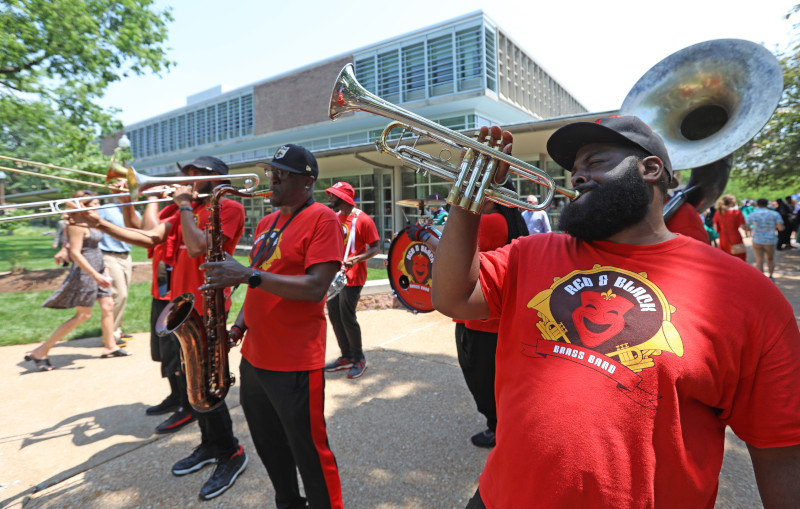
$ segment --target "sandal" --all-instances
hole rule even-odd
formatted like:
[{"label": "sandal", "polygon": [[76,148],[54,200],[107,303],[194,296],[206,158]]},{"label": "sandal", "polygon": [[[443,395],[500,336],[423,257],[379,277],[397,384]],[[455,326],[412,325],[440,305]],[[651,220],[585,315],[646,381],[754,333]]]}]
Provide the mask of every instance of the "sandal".
[{"label": "sandal", "polygon": [[106,354],[101,354],[100,358],[124,357],[133,355],[120,348],[110,353]]},{"label": "sandal", "polygon": [[30,354],[26,354],[24,358],[26,361],[30,361],[34,362],[38,371],[49,371],[54,369],[50,362],[49,358],[39,359],[34,357]]}]

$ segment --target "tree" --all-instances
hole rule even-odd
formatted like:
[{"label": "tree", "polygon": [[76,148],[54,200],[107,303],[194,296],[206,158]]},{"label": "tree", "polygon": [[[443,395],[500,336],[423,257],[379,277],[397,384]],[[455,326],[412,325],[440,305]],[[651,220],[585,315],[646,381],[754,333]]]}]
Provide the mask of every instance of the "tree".
[{"label": "tree", "polygon": [[[778,107],[768,123],[750,144],[739,150],[737,154],[737,166],[732,175],[741,186],[749,188],[767,188],[787,194],[800,190],[800,121],[800,21],[793,24],[792,44],[789,50],[779,57],[784,71],[784,91]],[[796,19],[800,11],[800,4],[796,4],[787,15],[786,19]]]},{"label": "tree", "polygon": [[[169,10],[159,12],[153,9],[154,0],[0,0],[0,154],[71,167],[88,168],[103,172],[107,162],[102,157],[98,141],[102,135],[116,132],[123,126],[114,117],[116,110],[103,110],[94,100],[103,96],[109,84],[131,74],[160,73],[172,64],[166,57],[167,22],[173,21]],[[9,176],[9,188],[12,192],[52,186],[53,182],[14,174]]]}]

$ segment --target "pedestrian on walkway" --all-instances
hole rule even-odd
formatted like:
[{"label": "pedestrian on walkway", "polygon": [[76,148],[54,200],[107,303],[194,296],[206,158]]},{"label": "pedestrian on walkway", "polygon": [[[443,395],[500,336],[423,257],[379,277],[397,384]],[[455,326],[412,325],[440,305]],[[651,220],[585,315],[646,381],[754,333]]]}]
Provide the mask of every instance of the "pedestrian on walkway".
[{"label": "pedestrian on walkway", "polygon": [[[102,233],[95,229],[71,225],[66,228],[70,257],[73,263],[71,270],[61,286],[41,306],[56,309],[76,309],[75,315],[60,325],[42,344],[25,356],[25,360],[34,362],[38,371],[48,371],[53,369],[49,356],[50,349],[79,325],[90,319],[95,301],[99,304],[101,312],[101,328],[104,347],[101,354],[102,358],[126,356],[130,354],[117,346],[113,336],[113,302],[110,289],[111,285],[98,244],[102,238]],[[77,191],[72,197],[79,198],[93,195],[92,191]],[[99,200],[93,199],[86,203],[87,207],[99,206]]]},{"label": "pedestrian on walkway", "polygon": [[746,249],[739,229],[742,228],[746,230],[749,228],[745,222],[742,213],[737,207],[737,202],[735,196],[731,194],[726,194],[720,199],[717,205],[717,211],[713,218],[715,230],[719,233],[719,247],[727,253],[746,261]]},{"label": "pedestrian on walkway", "polygon": [[747,221],[749,228],[753,231],[752,246],[756,261],[756,266],[763,274],[764,268],[764,260],[766,257],[768,269],[768,277],[774,281],[773,276],[775,264],[774,261],[774,252],[776,248],[778,233],[784,230],[786,226],[784,224],[780,214],[767,208],[768,201],[763,198],[757,200],[757,209],[748,215]]}]

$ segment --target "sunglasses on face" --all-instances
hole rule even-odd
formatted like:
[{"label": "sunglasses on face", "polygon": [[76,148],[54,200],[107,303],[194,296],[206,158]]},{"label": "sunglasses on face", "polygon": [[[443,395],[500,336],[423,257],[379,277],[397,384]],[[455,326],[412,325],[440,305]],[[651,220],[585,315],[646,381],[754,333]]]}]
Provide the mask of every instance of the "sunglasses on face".
[{"label": "sunglasses on face", "polygon": [[296,173],[285,170],[278,168],[269,168],[267,171],[278,178],[282,178],[286,176],[293,175],[297,175]]}]

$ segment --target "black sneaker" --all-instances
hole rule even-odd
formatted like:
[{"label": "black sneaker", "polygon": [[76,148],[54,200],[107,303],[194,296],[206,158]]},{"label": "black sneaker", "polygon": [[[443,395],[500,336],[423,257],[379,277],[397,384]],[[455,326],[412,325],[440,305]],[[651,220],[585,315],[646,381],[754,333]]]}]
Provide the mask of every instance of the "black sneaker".
[{"label": "black sneaker", "polygon": [[168,396],[162,402],[157,405],[146,408],[146,415],[152,416],[166,414],[164,413],[175,412],[180,409],[180,405],[173,399]]},{"label": "black sneaker", "polygon": [[359,361],[352,365],[352,366],[348,372],[347,378],[354,379],[362,376],[367,368],[367,364],[366,359],[362,357]]},{"label": "black sneaker", "polygon": [[196,417],[194,413],[190,411],[186,411],[181,408],[167,419],[156,427],[155,432],[157,434],[166,434],[175,432],[194,421]]},{"label": "black sneaker", "polygon": [[199,494],[200,500],[209,500],[220,495],[233,485],[236,479],[244,470],[249,460],[240,444],[238,451],[225,461],[219,461],[217,467],[212,475],[202,488]]},{"label": "black sneaker", "polygon": [[339,357],[334,361],[326,365],[323,369],[327,372],[333,372],[351,368],[353,366],[353,362],[348,359],[343,357]]},{"label": "black sneaker", "polygon": [[204,447],[202,444],[195,448],[191,455],[175,463],[172,468],[172,474],[176,476],[182,476],[196,471],[208,464],[217,463],[217,459],[211,449]]},{"label": "black sneaker", "polygon": [[489,429],[487,429],[475,435],[473,435],[470,440],[474,446],[485,448],[491,448],[495,447],[496,443],[496,439],[495,432]]}]

